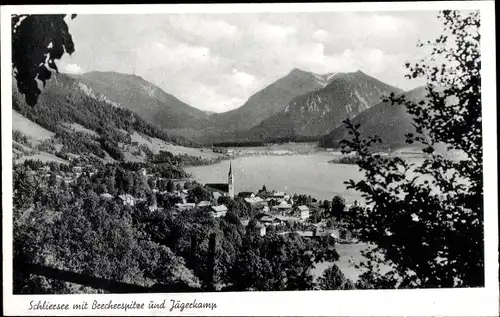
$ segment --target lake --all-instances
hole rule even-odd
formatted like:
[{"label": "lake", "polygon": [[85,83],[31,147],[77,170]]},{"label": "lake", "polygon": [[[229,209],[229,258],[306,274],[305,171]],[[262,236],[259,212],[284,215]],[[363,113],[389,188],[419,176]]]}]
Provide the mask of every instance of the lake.
[{"label": "lake", "polygon": [[[266,185],[267,190],[285,191],[291,194],[305,194],[321,200],[330,200],[336,195],[342,195],[350,204],[355,200],[361,200],[360,193],[351,190],[347,190],[344,181],[349,179],[360,180],[363,176],[357,165],[337,164],[326,163],[335,155],[322,152],[305,155],[293,155],[273,156],[269,155],[238,157],[231,161],[235,180],[235,192],[248,191],[254,192]],[[230,161],[224,161],[213,165],[189,167],[185,168],[188,173],[192,174],[194,179],[201,183],[226,183]]]},{"label": "lake", "polygon": [[[264,184],[268,190],[284,191],[293,195],[294,193],[310,195],[319,200],[330,200],[336,195],[342,195],[348,204],[352,204],[355,200],[364,201],[360,193],[346,188],[344,181],[351,179],[358,181],[362,179],[364,175],[356,164],[336,164],[328,163],[332,158],[340,156],[340,152],[329,152],[317,150],[313,146],[306,144],[292,149],[279,146],[275,148],[266,147],[238,149],[239,153],[246,153],[242,156],[238,156],[231,161],[235,180],[235,193],[243,191],[257,192]],[[217,164],[201,166],[188,167],[184,169],[192,175],[194,179],[203,184],[208,183],[226,183],[230,161],[224,161]],[[423,162],[423,157],[417,153],[397,153],[407,161],[419,165]],[[431,180],[430,176],[420,176],[418,181]],[[458,183],[467,184],[464,180],[458,179]],[[412,171],[407,176],[413,177]],[[306,151],[309,154],[301,154]],[[450,158],[455,157],[449,154]]]},{"label": "lake", "polygon": [[[246,191],[254,192],[266,185],[268,190],[284,191],[290,194],[305,194],[321,200],[330,200],[336,195],[342,195],[350,205],[355,200],[363,201],[360,193],[352,190],[348,190],[343,182],[349,179],[360,180],[364,177],[357,165],[339,164],[326,163],[340,153],[335,153],[323,151],[315,151],[314,146],[301,145],[301,148],[285,148],[280,147],[272,148],[247,148],[240,151],[252,156],[237,157],[231,161],[235,180],[235,193]],[[357,280],[361,271],[355,268],[354,264],[366,260],[361,254],[361,250],[367,248],[366,244],[358,243],[356,244],[338,244],[336,248],[340,258],[335,264],[339,267],[346,276],[352,280]],[[226,183],[229,166],[229,160],[217,164],[205,166],[187,167],[186,171],[192,174],[194,179],[201,183]],[[407,152],[409,153],[398,153],[410,162],[418,164],[422,162],[422,157],[415,154],[419,153]],[[252,155],[252,152],[279,152],[284,151],[296,153],[309,152],[309,154],[279,155]],[[318,263],[312,271],[314,277],[318,277],[332,263]],[[384,267],[382,271],[387,271],[389,267]]]},{"label": "lake", "polygon": [[[355,243],[353,244],[336,244],[335,246],[336,250],[339,255],[339,260],[333,263],[331,262],[327,262],[317,263],[311,273],[315,279],[319,277],[323,274],[323,271],[333,264],[337,265],[344,275],[348,278],[354,282],[358,280],[360,275],[366,270],[364,269],[357,269],[354,264],[359,264],[362,262],[366,262],[367,258],[364,257],[361,252],[370,248],[366,243]],[[388,265],[381,265],[381,273],[384,274],[391,269]]]},{"label": "lake", "polygon": [[[351,190],[347,190],[344,181],[349,179],[360,180],[363,176],[357,165],[337,164],[326,163],[339,153],[318,152],[313,154],[301,155],[286,155],[276,156],[268,155],[246,156],[234,158],[231,162],[235,180],[235,193],[243,191],[250,191],[254,192],[266,185],[268,190],[286,191],[288,193],[306,194],[321,200],[330,200],[336,195],[342,195],[350,204],[355,200],[362,200],[360,193]],[[365,248],[365,244],[360,243],[356,244],[338,244],[336,248],[340,258],[336,263],[346,276],[355,281],[361,272],[354,267],[354,263],[360,263],[364,258],[361,254],[361,250]],[[224,161],[218,164],[203,166],[188,167],[184,169],[194,177],[200,183],[226,183],[230,161]],[[319,277],[322,273],[332,263],[326,262],[317,264],[312,272],[315,278]],[[244,151],[262,151],[262,148],[248,148]]]}]

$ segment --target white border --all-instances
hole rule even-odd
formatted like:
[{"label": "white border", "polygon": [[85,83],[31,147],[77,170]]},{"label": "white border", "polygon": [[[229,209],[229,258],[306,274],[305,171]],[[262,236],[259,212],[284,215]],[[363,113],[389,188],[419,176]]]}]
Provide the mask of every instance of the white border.
[{"label": "white border", "polygon": [[[497,316],[499,312],[498,289],[498,208],[497,185],[495,36],[494,1],[448,2],[367,3],[240,4],[152,5],[96,5],[88,6],[66,5],[44,6],[5,6],[1,8],[1,33],[2,133],[2,161],[3,273],[4,315],[36,315],[28,309],[30,300],[45,300],[55,303],[79,303],[83,300],[105,302],[111,299],[115,302],[135,300],[147,303],[151,300],[162,301],[172,299],[184,301],[214,301],[218,305],[216,310],[155,311],[143,310],[122,312],[112,311],[67,311],[65,315],[244,315],[307,315],[311,316],[354,315],[386,316],[391,315],[422,316]],[[304,12],[437,10],[442,9],[481,9],[481,30],[484,145],[485,253],[486,288],[474,289],[440,289],[385,291],[341,291],[271,292],[175,294],[78,295],[48,295],[44,296],[26,295],[12,295],[12,220],[12,151],[11,72],[11,53],[10,14],[16,13],[139,14],[180,13],[195,13]],[[55,311],[47,311],[47,315],[62,314]]]}]

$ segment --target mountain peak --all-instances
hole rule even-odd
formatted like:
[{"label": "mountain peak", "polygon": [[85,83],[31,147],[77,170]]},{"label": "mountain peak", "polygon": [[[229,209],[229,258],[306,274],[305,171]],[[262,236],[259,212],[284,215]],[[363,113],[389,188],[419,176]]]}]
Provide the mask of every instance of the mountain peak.
[{"label": "mountain peak", "polygon": [[312,73],[308,76],[302,76],[317,87],[311,92],[299,95],[291,100],[282,110],[263,121],[257,126],[253,127],[248,134],[250,138],[265,140],[280,137],[289,137],[297,135],[305,137],[312,137],[326,134],[342,124],[342,120],[353,117],[379,103],[384,95],[394,92],[399,93],[398,89],[369,76],[360,71],[361,70],[351,72],[329,73],[320,75]]},{"label": "mountain peak", "polygon": [[139,79],[145,81],[146,81],[144,78],[138,75],[134,74],[124,73],[113,71],[98,71],[94,70],[81,74],[83,76],[91,76],[93,75],[98,76],[108,77],[133,78]]},{"label": "mountain peak", "polygon": [[297,68],[293,68],[290,74],[293,74],[300,75],[298,74],[305,75],[318,79],[321,79],[327,81],[328,81],[335,76],[342,73],[337,72],[317,73],[309,71],[307,71]]},{"label": "mountain peak", "polygon": [[169,94],[156,85],[137,75],[122,73],[111,71],[92,71],[87,73],[82,74],[79,80],[94,91],[121,105],[125,108],[135,112],[143,119],[159,126],[168,128],[189,127],[199,125],[199,118],[206,118],[206,113],[183,102],[174,96]]},{"label": "mountain peak", "polygon": [[290,73],[291,74],[309,74],[311,73],[298,68],[293,68]]}]

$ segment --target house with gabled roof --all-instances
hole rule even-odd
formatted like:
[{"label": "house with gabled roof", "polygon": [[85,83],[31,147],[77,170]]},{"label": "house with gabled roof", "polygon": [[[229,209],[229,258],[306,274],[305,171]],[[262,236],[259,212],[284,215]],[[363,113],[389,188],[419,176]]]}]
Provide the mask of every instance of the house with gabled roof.
[{"label": "house with gabled roof", "polygon": [[261,236],[265,236],[266,234],[266,229],[265,225],[262,224],[258,222],[255,226],[254,231],[255,232]]},{"label": "house with gabled roof", "polygon": [[129,194],[118,195],[118,199],[120,199],[124,205],[133,206],[134,206],[136,202],[136,198]]},{"label": "house with gabled roof", "polygon": [[292,209],[292,205],[286,202],[287,201],[283,201],[279,204],[280,205],[274,206],[271,208],[281,213],[282,214],[289,213]]},{"label": "house with gabled roof", "polygon": [[310,216],[310,211],[308,207],[304,205],[303,205],[296,207],[296,213],[298,217],[302,220],[305,220],[309,218]]},{"label": "house with gabled roof", "polygon": [[102,198],[108,200],[110,200],[114,198],[114,196],[108,193],[104,193],[99,196]]},{"label": "house with gabled roof", "polygon": [[224,205],[219,205],[217,206],[213,206],[211,207],[212,211],[211,213],[213,217],[217,218],[225,216],[228,210],[226,206]]},{"label": "house with gabled roof", "polygon": [[196,205],[194,204],[196,203],[176,203],[175,206],[176,210],[179,211],[184,211],[194,209]]}]

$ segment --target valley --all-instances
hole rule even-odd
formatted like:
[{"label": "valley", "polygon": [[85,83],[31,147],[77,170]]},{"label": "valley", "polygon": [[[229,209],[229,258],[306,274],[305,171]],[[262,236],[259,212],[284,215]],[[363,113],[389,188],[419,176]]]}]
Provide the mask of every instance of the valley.
[{"label": "valley", "polygon": [[[51,143],[52,151],[41,151],[47,153],[44,158],[50,160],[59,151],[80,143],[87,148],[91,148],[96,157],[110,161],[124,157],[127,161],[144,162],[149,152],[156,154],[165,151],[177,155],[197,158],[205,164],[214,163],[224,159],[224,154],[211,150],[214,144],[222,142],[261,142],[268,144],[263,148],[242,148],[230,149],[230,156],[310,154],[325,151],[321,148],[339,148],[341,139],[347,137],[341,121],[348,118],[362,124],[361,133],[366,136],[376,134],[383,137],[385,143],[381,148],[394,150],[404,145],[404,133],[413,131],[409,115],[402,109],[398,110],[379,100],[392,92],[401,93],[400,89],[388,85],[359,71],[351,73],[331,73],[322,75],[296,69],[250,97],[246,103],[237,109],[218,114],[204,112],[188,105],[138,76],[109,72],[92,72],[80,75],[57,74],[41,97],[39,109],[35,112],[24,104],[15,89],[13,123],[20,132],[38,142]],[[422,100],[426,94],[422,87],[408,93],[411,100]],[[48,115],[41,113],[49,101],[57,105],[58,112]],[[299,148],[283,146],[291,141],[295,144],[310,144]],[[61,124],[54,123],[56,118],[62,118]],[[319,142],[320,148],[310,145]]]},{"label": "valley", "polygon": [[[290,5],[282,12],[243,12],[124,14],[12,14],[12,105],[7,105],[5,118],[12,121],[12,141],[12,158],[5,165],[12,170],[11,206],[6,207],[6,219],[12,221],[11,255],[12,294],[46,294],[189,293],[303,291],[388,289],[441,288],[485,288],[485,220],[491,198],[484,187],[489,165],[483,165],[486,125],[490,111],[483,113],[479,11],[430,10],[354,12],[295,12]],[[444,23],[439,28],[428,20],[435,15]],[[438,34],[434,41],[423,39]]]},{"label": "valley", "polygon": [[[355,156],[341,154],[340,141],[349,137],[341,121],[348,119],[361,126],[360,133],[364,137],[376,134],[383,138],[383,145],[373,148],[374,152],[401,157],[411,162],[422,163],[422,145],[405,145],[404,133],[414,132],[410,116],[404,109],[390,105],[382,99],[391,93],[402,94],[415,101],[425,100],[425,90],[421,87],[406,93],[359,71],[352,73],[335,73],[320,75],[295,69],[288,74],[250,97],[243,106],[225,113],[210,113],[193,108],[140,77],[112,72],[93,72],[76,76],[57,74],[44,91],[36,108],[28,107],[14,87],[13,121],[14,135],[13,145],[14,163],[17,168],[36,166],[68,166],[72,171],[86,165],[99,175],[110,169],[122,169],[134,179],[139,171],[146,171],[147,181],[121,179],[121,174],[116,176],[118,184],[94,185],[101,198],[125,193],[151,210],[159,210],[168,214],[175,204],[174,215],[191,206],[201,212],[203,208],[196,205],[206,200],[207,206],[231,208],[249,231],[247,222],[270,212],[253,205],[248,210],[211,197],[204,184],[225,184],[229,165],[233,176],[235,201],[241,204],[242,194],[263,192],[260,188],[271,188],[271,193],[299,197],[299,202],[292,199],[290,205],[312,208],[311,219],[301,219],[298,224],[287,224],[277,229],[280,235],[291,231],[303,236],[308,228],[330,220],[326,233],[345,231],[345,224],[337,218],[333,221],[323,203],[339,197],[343,200],[347,209],[360,202],[364,205],[364,198],[360,192],[347,188],[345,180],[361,181],[364,175],[356,164]],[[334,263],[348,279],[356,283],[362,271],[354,266],[367,259],[360,253],[369,245],[351,241],[336,247],[340,260],[316,263],[310,270],[314,280],[320,277]],[[57,174],[51,172],[42,176],[53,182],[63,178],[67,185],[77,186],[83,177],[67,173]],[[175,194],[164,189],[166,180],[177,182]],[[88,181],[92,183],[105,181],[91,176]],[[451,154],[442,146],[438,151],[447,155]],[[337,236],[336,242],[346,242]]]},{"label": "valley", "polygon": [[[384,97],[392,93],[401,94],[402,90],[384,83],[362,72],[317,74],[295,68],[289,73],[251,96],[242,106],[224,113],[214,113],[202,111],[192,107],[138,76],[109,72],[92,72],[73,77],[88,94],[97,94],[103,100],[117,107],[121,107],[135,112],[138,116],[174,136],[206,147],[218,142],[251,141],[277,142],[300,141],[309,139],[316,141],[327,138],[330,132],[341,127],[344,119],[351,119],[380,103]],[[388,145],[403,145],[404,141],[401,137],[388,135]],[[404,125],[409,119],[403,114],[387,113],[386,116],[394,116],[395,120],[401,116]],[[381,117],[374,119],[383,124],[386,120]],[[322,145],[329,146],[329,142],[321,142]],[[334,133],[333,138],[339,133]]]}]

